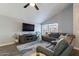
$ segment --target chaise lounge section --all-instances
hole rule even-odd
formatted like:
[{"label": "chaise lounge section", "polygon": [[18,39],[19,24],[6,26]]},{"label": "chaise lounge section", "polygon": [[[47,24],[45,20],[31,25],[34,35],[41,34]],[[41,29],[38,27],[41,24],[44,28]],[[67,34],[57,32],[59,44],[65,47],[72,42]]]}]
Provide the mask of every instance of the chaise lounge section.
[{"label": "chaise lounge section", "polygon": [[38,53],[42,53],[46,55],[47,56],[67,56],[71,55],[73,48],[73,46],[68,43],[65,39],[63,39],[59,40],[59,41],[56,45],[55,47],[51,48],[51,49],[40,46],[39,45],[36,49],[37,55],[41,55]]}]

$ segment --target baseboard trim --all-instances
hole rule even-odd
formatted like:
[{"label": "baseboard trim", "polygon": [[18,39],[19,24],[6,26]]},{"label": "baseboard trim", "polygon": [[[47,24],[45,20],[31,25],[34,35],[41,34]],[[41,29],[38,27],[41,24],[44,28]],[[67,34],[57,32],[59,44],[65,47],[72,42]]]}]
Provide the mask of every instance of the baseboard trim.
[{"label": "baseboard trim", "polygon": [[0,47],[3,46],[14,44],[16,42],[11,42],[4,44],[0,44]]}]

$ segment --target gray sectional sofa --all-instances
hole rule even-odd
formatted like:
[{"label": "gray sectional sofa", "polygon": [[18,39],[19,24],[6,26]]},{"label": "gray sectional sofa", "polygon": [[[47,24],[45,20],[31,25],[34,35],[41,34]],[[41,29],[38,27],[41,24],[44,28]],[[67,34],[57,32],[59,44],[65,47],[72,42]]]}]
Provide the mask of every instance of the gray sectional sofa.
[{"label": "gray sectional sofa", "polygon": [[[39,45],[36,49],[37,54],[41,53],[46,55],[47,56],[67,56],[71,55],[71,53],[73,48],[74,47],[70,45],[63,39],[64,40],[60,40],[60,42],[58,42],[54,48],[51,48],[51,49],[40,46]],[[53,49],[53,50],[52,51],[52,49]]]}]

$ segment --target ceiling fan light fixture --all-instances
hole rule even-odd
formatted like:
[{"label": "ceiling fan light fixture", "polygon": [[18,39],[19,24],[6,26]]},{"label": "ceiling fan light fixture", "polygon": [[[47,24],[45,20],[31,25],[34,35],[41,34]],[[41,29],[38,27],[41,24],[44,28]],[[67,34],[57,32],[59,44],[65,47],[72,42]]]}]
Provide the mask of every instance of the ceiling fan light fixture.
[{"label": "ceiling fan light fixture", "polygon": [[35,5],[35,3],[30,3],[30,6],[34,7]]}]

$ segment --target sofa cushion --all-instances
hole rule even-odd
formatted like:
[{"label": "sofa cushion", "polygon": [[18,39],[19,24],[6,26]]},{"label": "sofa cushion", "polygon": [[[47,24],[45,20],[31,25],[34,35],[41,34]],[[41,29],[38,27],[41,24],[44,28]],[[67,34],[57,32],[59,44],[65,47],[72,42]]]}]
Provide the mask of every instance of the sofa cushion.
[{"label": "sofa cushion", "polygon": [[65,49],[69,46],[67,42],[63,39],[64,40],[60,40],[60,43],[59,41],[55,47],[55,50],[53,55],[56,56],[60,55]]},{"label": "sofa cushion", "polygon": [[50,37],[59,38],[60,37],[60,33],[53,33],[49,34]]},{"label": "sofa cushion", "polygon": [[39,45],[36,49],[36,52],[39,53],[39,52],[44,54],[48,56],[53,56],[53,52],[55,52],[47,48],[40,46]]},{"label": "sofa cushion", "polygon": [[68,37],[61,34],[59,38],[59,39]]},{"label": "sofa cushion", "polygon": [[65,36],[69,34],[67,33],[61,33],[61,35]]},{"label": "sofa cushion", "polygon": [[62,54],[61,52],[61,56],[67,56],[71,55],[71,53],[73,48],[74,47],[70,46],[66,48],[65,51],[64,50]]}]

